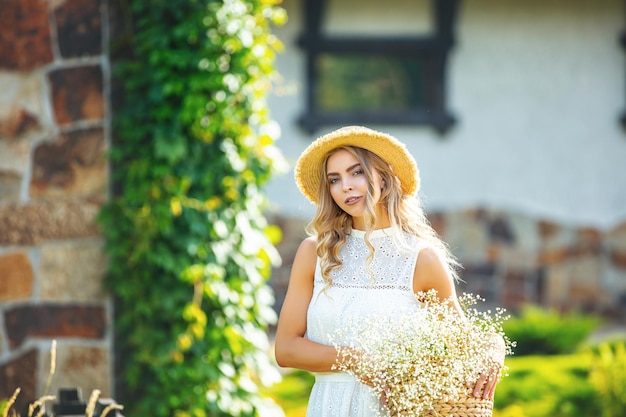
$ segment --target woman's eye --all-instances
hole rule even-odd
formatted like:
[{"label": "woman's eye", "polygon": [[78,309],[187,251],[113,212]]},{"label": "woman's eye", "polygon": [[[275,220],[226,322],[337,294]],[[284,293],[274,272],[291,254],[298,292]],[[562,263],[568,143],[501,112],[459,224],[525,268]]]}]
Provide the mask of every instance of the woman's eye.
[{"label": "woman's eye", "polygon": [[336,184],[334,183],[338,182],[338,178],[330,178],[329,180],[329,184]]},{"label": "woman's eye", "polygon": [[359,169],[357,170],[355,170],[353,174],[354,175],[359,175],[363,174],[363,170]]}]

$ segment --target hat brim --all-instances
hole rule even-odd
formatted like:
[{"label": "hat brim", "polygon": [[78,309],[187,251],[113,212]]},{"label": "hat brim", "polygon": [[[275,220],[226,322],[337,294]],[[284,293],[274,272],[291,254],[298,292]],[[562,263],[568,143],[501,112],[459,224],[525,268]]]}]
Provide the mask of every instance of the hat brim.
[{"label": "hat brim", "polygon": [[393,172],[400,181],[403,192],[410,195],[415,194],[419,188],[419,172],[416,162],[403,143],[390,135],[360,126],[349,126],[334,131],[318,138],[305,149],[297,161],[294,172],[296,184],[304,196],[314,204],[318,204],[319,198],[318,194],[320,183],[320,167],[329,152],[339,147],[348,146],[360,147],[370,151],[379,156],[391,166]]}]

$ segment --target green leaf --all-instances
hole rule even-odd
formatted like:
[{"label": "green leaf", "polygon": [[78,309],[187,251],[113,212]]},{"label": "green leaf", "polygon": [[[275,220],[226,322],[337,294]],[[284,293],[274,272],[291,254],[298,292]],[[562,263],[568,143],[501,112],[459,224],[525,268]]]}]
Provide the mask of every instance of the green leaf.
[{"label": "green leaf", "polygon": [[166,159],[169,163],[173,163],[185,157],[187,153],[187,146],[186,141],[179,138],[168,138],[163,136],[155,137],[155,157]]}]

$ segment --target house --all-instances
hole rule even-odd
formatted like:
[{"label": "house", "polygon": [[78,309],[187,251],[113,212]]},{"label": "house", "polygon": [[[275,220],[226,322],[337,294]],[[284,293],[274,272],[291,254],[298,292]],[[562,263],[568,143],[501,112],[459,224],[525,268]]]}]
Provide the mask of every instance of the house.
[{"label": "house", "polygon": [[[516,309],[530,302],[554,309],[591,311],[623,318],[626,304],[626,133],[622,119],[626,111],[626,79],[624,2],[619,0],[587,1],[436,0],[368,2],[352,0],[284,0],[290,22],[275,31],[286,47],[276,62],[281,75],[271,101],[272,114],[283,130],[279,145],[292,166],[301,151],[317,136],[344,124],[362,124],[390,133],[405,142],[419,164],[422,180],[421,198],[432,222],[464,266],[462,289],[482,294],[490,302]],[[286,284],[289,265],[313,206],[299,194],[290,173],[276,178],[267,190],[286,235],[283,245],[284,267],[272,278],[280,296]],[[408,67],[419,74],[414,78],[402,71]],[[399,91],[396,101],[381,96]],[[403,88],[414,92],[408,93],[394,84],[401,78]],[[384,86],[371,93],[372,84]]]}]

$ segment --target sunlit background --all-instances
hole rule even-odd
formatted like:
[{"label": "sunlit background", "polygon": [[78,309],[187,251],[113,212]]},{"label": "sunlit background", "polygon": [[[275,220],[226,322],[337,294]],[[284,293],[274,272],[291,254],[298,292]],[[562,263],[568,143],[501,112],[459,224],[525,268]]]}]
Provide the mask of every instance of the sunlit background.
[{"label": "sunlit background", "polygon": [[[276,294],[275,312],[280,310],[296,248],[314,208],[295,187],[291,170],[299,154],[314,138],[342,125],[360,124],[390,133],[406,143],[418,162],[422,183],[420,195],[432,223],[463,265],[459,290],[482,294],[488,307],[504,306],[514,315],[506,328],[519,350],[508,361],[510,368],[496,395],[495,417],[592,416],[623,416],[626,380],[625,354],[600,342],[626,339],[626,12],[623,0],[388,0],[384,2],[348,0],[283,0],[288,23],[272,30],[285,46],[276,58],[276,74],[269,97],[270,132],[288,164],[284,173],[273,177],[265,190],[270,202],[266,217],[281,228],[282,240],[277,246],[283,261],[268,281]],[[112,300],[100,287],[107,263],[95,217],[110,191],[110,172],[104,156],[111,145],[112,84],[109,42],[122,32],[116,2],[2,0],[0,8],[0,399],[9,397],[19,384],[24,398],[35,398],[43,391],[49,369],[51,339],[60,339],[54,390],[63,385],[102,390],[105,396],[115,397],[116,380]],[[284,382],[268,390],[289,417],[303,416],[312,379],[308,373],[283,370]]]}]

